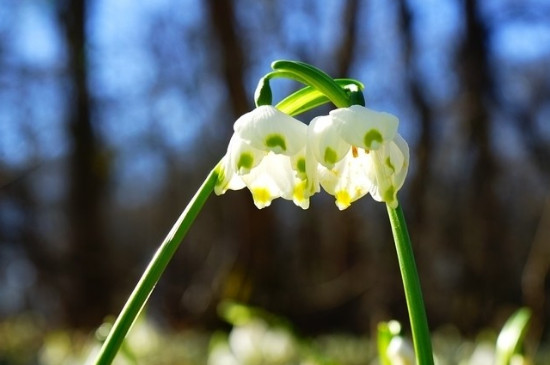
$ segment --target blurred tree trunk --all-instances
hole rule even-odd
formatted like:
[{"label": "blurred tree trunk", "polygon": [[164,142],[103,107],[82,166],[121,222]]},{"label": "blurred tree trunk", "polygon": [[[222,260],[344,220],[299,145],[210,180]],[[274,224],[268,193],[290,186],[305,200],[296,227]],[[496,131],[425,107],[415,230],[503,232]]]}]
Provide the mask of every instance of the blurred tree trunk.
[{"label": "blurred tree trunk", "polygon": [[[247,301],[256,293],[256,297],[263,295],[257,291],[269,291],[276,283],[279,272],[272,266],[276,262],[271,258],[277,237],[276,226],[273,208],[269,208],[259,211],[253,204],[249,191],[236,192],[235,204],[243,205],[245,209],[239,210],[229,208],[233,211],[243,212],[243,216],[235,217],[237,224],[229,228],[236,234],[240,243],[240,254],[234,268],[225,280],[234,280],[239,283],[240,289],[234,292],[235,299]],[[220,63],[228,92],[229,104],[235,118],[249,111],[252,102],[248,102],[246,90],[244,83],[245,68],[248,63],[242,50],[243,39],[238,35],[236,27],[236,19],[233,1],[208,0],[208,12],[214,33],[219,43],[220,51]],[[269,298],[265,305],[269,308]],[[249,85],[253,88],[257,85]],[[227,131],[223,127],[222,132]]]},{"label": "blurred tree trunk", "polygon": [[247,100],[246,90],[243,83],[244,77],[245,59],[241,45],[242,41],[237,34],[233,0],[222,1],[212,0],[208,0],[208,13],[215,35],[219,42],[221,56],[220,63],[222,67],[229,100],[234,116],[239,116],[249,111],[250,106]]},{"label": "blurred tree trunk", "polygon": [[550,304],[549,300],[550,294],[549,290],[550,276],[550,245],[548,245],[548,237],[550,237],[550,198],[547,198],[542,211],[540,220],[537,227],[531,248],[525,264],[525,268],[522,277],[522,282],[523,298],[526,305],[533,311],[529,334],[532,343],[539,343],[545,328],[549,323]]},{"label": "blurred tree trunk", "polygon": [[[540,210],[540,218],[534,233],[534,237],[527,256],[522,276],[522,289],[524,303],[533,311],[529,335],[532,343],[539,343],[545,329],[550,323],[550,246],[548,242],[550,235],[550,197],[547,190],[545,201]],[[514,105],[501,101],[499,107],[507,111],[515,122],[516,129],[523,140],[524,151],[529,154],[530,159],[536,166],[543,185],[549,186],[550,172],[550,146],[546,141],[544,132],[537,125],[537,117],[550,99],[550,88],[543,78],[532,80],[531,85],[533,89],[531,100],[524,105]]]},{"label": "blurred tree trunk", "polygon": [[348,0],[345,4],[342,15],[342,26],[344,33],[335,57],[337,63],[336,72],[336,77],[349,77],[350,69],[354,59],[354,55],[356,48],[357,30],[360,19],[360,9],[358,0]]},{"label": "blurred tree trunk", "polygon": [[414,106],[419,112],[420,131],[419,133],[420,137],[414,152],[415,171],[415,175],[410,177],[410,195],[412,213],[411,216],[411,227],[417,231],[422,231],[422,225],[424,222],[425,198],[425,193],[431,180],[430,175],[431,157],[433,154],[433,147],[432,112],[422,90],[423,85],[419,76],[415,71],[414,62],[417,56],[414,47],[414,43],[412,27],[412,13],[410,6],[406,0],[400,0],[399,4],[400,24],[404,39],[404,55],[407,72],[408,87]]},{"label": "blurred tree trunk", "polygon": [[530,155],[530,160],[534,162],[546,183],[550,182],[550,146],[546,140],[544,132],[537,127],[537,117],[542,109],[546,107],[548,100],[550,100],[550,86],[547,86],[544,80],[534,80],[530,86],[534,89],[532,98],[527,105],[518,106],[510,105],[503,100],[498,106],[508,112],[516,123],[516,127],[523,140],[525,147],[525,151]]},{"label": "blurred tree trunk", "polygon": [[69,89],[71,102],[68,117],[68,133],[73,146],[69,161],[70,186],[68,204],[70,231],[70,247],[68,252],[66,273],[69,286],[65,301],[67,318],[72,325],[88,327],[100,324],[104,316],[110,313],[110,301],[112,297],[113,279],[109,272],[109,259],[101,213],[102,202],[106,187],[107,169],[101,157],[98,138],[92,125],[90,96],[88,90],[86,15],[88,3],[84,0],[62,1],[57,4],[58,15],[64,32],[68,58]]},{"label": "blurred tree trunk", "polygon": [[471,324],[475,326],[477,321],[485,321],[492,316],[495,303],[505,302],[503,295],[513,295],[509,290],[510,284],[502,275],[501,268],[507,265],[501,261],[507,258],[502,254],[505,246],[505,229],[501,225],[502,220],[495,190],[495,181],[498,173],[492,149],[490,135],[491,127],[488,107],[493,95],[493,85],[489,66],[487,40],[489,35],[475,0],[464,0],[464,8],[466,31],[458,62],[460,75],[463,83],[461,103],[462,124],[466,133],[467,143],[464,151],[466,166],[471,169],[471,179],[465,193],[466,201],[461,204],[463,208],[461,218],[463,222],[462,228],[461,241],[457,247],[462,247],[467,256],[468,267],[464,289],[480,302]]},{"label": "blurred tree trunk", "polygon": [[[411,154],[414,166],[414,174],[409,177],[409,191],[407,196],[410,203],[410,226],[411,236],[418,241],[415,247],[421,277],[426,279],[422,281],[425,291],[427,305],[433,304],[428,310],[431,320],[436,323],[439,318],[448,318],[448,307],[438,305],[436,296],[441,294],[448,286],[443,285],[441,277],[428,271],[433,267],[433,261],[438,251],[449,249],[442,246],[439,240],[430,240],[429,223],[432,212],[428,211],[428,207],[433,200],[434,194],[429,192],[434,186],[431,168],[433,162],[434,150],[433,111],[423,91],[422,79],[415,67],[415,60],[419,57],[418,52],[415,48],[415,42],[413,32],[413,12],[408,0],[399,0],[399,20],[401,31],[404,40],[403,53],[404,61],[407,72],[406,79],[406,86],[414,106],[418,113],[418,129],[419,139]],[[421,272],[425,269],[426,273]]]}]

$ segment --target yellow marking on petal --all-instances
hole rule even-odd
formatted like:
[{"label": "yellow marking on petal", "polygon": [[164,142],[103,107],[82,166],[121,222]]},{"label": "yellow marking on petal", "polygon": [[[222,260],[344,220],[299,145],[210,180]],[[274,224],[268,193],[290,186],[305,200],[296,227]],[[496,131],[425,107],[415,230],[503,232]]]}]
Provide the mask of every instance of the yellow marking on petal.
[{"label": "yellow marking on petal", "polygon": [[342,210],[350,206],[351,202],[351,198],[348,192],[344,190],[340,191],[335,193],[336,203],[336,204],[340,210]]},{"label": "yellow marking on petal", "polygon": [[261,209],[262,208],[270,205],[272,198],[271,194],[267,188],[260,187],[258,188],[252,188],[251,191],[254,201],[257,207]]},{"label": "yellow marking on petal", "polygon": [[299,184],[295,186],[293,193],[293,198],[298,201],[303,201],[305,197],[304,192],[305,189],[304,188],[303,184]]},{"label": "yellow marking on petal", "polygon": [[308,209],[309,207],[309,194],[306,198],[306,189],[308,188],[307,183],[308,183],[307,178],[306,180],[302,180],[297,184],[296,185],[293,192],[293,201],[295,204],[303,209]]}]

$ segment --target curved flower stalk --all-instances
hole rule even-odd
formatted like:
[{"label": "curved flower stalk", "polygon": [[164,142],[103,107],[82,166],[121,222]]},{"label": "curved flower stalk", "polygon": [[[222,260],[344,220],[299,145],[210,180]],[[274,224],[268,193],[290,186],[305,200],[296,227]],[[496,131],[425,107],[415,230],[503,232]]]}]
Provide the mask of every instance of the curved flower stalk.
[{"label": "curved flower stalk", "polygon": [[342,210],[348,208],[351,203],[369,193],[375,200],[386,203],[393,208],[398,207],[397,192],[402,187],[407,173],[409,162],[409,152],[408,145],[397,132],[398,119],[391,114],[374,111],[358,105],[354,105],[348,108],[342,108],[331,111],[329,115],[315,118],[311,123],[308,130],[308,148],[312,150],[316,160],[319,164],[318,173],[321,186],[330,194],[335,196],[338,208]]},{"label": "curved flower stalk", "polygon": [[214,192],[219,195],[225,193],[228,189],[237,190],[247,187],[251,192],[256,206],[261,209],[270,205],[272,200],[280,197],[291,201],[306,210],[309,206],[309,197],[315,193],[315,188],[308,181],[308,175],[306,171],[306,147],[307,125],[269,105],[263,105],[240,117],[234,124],[234,133],[230,141],[227,152],[220,164],[218,170],[219,179]]},{"label": "curved flower stalk", "polygon": [[[334,80],[316,67],[299,62],[282,60],[272,63],[273,70],[261,80],[256,97],[256,109],[242,116],[235,122],[233,135],[228,146],[227,153],[212,171],[159,247],[119,315],[96,358],[95,365],[106,365],[112,362],[125,337],[201,208],[212,191],[219,195],[229,190],[249,189],[258,208],[268,207],[275,198],[287,199],[304,209],[309,208],[309,198],[323,187],[330,194],[334,195],[338,208],[343,209],[369,192],[375,200],[386,203],[398,256],[409,314],[417,364],[432,365],[433,359],[429,330],[417,271],[403,213],[397,199],[397,192],[402,186],[409,166],[409,151],[406,143],[397,132],[398,119],[390,114],[373,111],[357,104],[364,104],[361,82],[348,79]],[[274,77],[285,77],[308,85],[277,104],[281,111],[270,105],[272,96],[268,80]],[[316,118],[308,126],[291,117],[330,101],[338,107],[328,115]]]}]

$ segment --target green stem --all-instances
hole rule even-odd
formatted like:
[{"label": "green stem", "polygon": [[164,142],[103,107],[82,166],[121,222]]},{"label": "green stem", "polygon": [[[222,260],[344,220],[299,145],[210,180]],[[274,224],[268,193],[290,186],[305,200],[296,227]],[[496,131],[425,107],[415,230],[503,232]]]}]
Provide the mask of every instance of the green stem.
[{"label": "green stem", "polygon": [[271,65],[274,71],[266,75],[267,78],[280,77],[289,78],[310,86],[320,91],[325,95],[338,107],[346,107],[350,105],[349,99],[345,91],[329,76],[321,70],[303,62],[284,60],[273,61],[272,65]]},{"label": "green stem", "polygon": [[111,364],[129,330],[135,321],[161,276],[189,229],[194,220],[202,208],[207,199],[213,190],[217,181],[218,175],[214,168],[208,176],[176,222],[158,249],[122,310],[114,324],[96,359],[95,365],[106,365]]},{"label": "green stem", "polygon": [[433,356],[430,336],[420,283],[405,219],[402,210],[400,206],[394,209],[387,205],[387,208],[397,252],[399,264],[403,282],[406,299],[410,321],[413,340],[417,363],[419,365],[433,365]]}]

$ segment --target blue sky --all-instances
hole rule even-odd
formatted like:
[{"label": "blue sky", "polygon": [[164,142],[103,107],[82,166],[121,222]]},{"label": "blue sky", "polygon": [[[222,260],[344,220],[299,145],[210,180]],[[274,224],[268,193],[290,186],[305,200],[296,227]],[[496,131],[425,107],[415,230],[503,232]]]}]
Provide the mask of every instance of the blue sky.
[{"label": "blue sky", "polygon": [[[95,122],[103,141],[117,153],[115,168],[123,186],[140,178],[155,184],[151,176],[163,176],[167,168],[160,153],[150,146],[150,138],[156,138],[175,152],[189,153],[200,130],[213,125],[209,121],[226,100],[218,73],[213,73],[200,81],[195,78],[208,67],[209,52],[216,52],[216,45],[210,42],[202,2],[195,0],[99,1],[91,2],[88,19],[91,94],[100,107]],[[27,0],[6,2],[0,8],[0,38],[4,68],[0,73],[0,159],[9,166],[21,168],[57,159],[65,155],[69,148],[64,128],[67,100],[63,75],[66,57],[51,2]],[[301,0],[287,1],[286,9],[294,9],[281,15],[284,26],[275,33],[254,34],[254,30],[266,23],[270,13],[258,3],[243,0],[237,8],[240,28],[249,44],[261,39],[266,41],[258,48],[244,48],[253,61],[247,75],[246,86],[251,96],[259,76],[268,71],[269,64],[273,59],[295,57],[296,47],[308,47],[319,55],[319,66],[328,66],[341,32],[333,25],[339,22],[341,2],[331,1],[322,4]],[[387,110],[401,116],[403,133],[415,142],[414,124],[406,121],[415,118],[411,102],[402,86],[407,70],[402,61],[395,3],[373,0],[362,7],[360,33],[366,37],[357,45],[359,54],[366,54],[354,63],[351,75],[367,84],[366,97],[372,107]],[[414,29],[419,55],[416,66],[425,80],[425,93],[434,104],[443,106],[456,95],[458,83],[452,69],[453,56],[463,31],[462,15],[457,1],[411,0],[415,17]],[[487,1],[483,8],[492,29],[491,48],[496,67],[513,73],[511,80],[522,80],[522,67],[542,59],[550,59],[550,25],[546,22],[532,22],[507,10],[507,2]],[[513,103],[528,97],[528,85],[513,82],[502,86]],[[165,57],[175,57],[172,64]],[[289,85],[279,85],[281,91]],[[201,105],[208,98],[208,106]],[[154,55],[155,46],[160,54]]]}]

